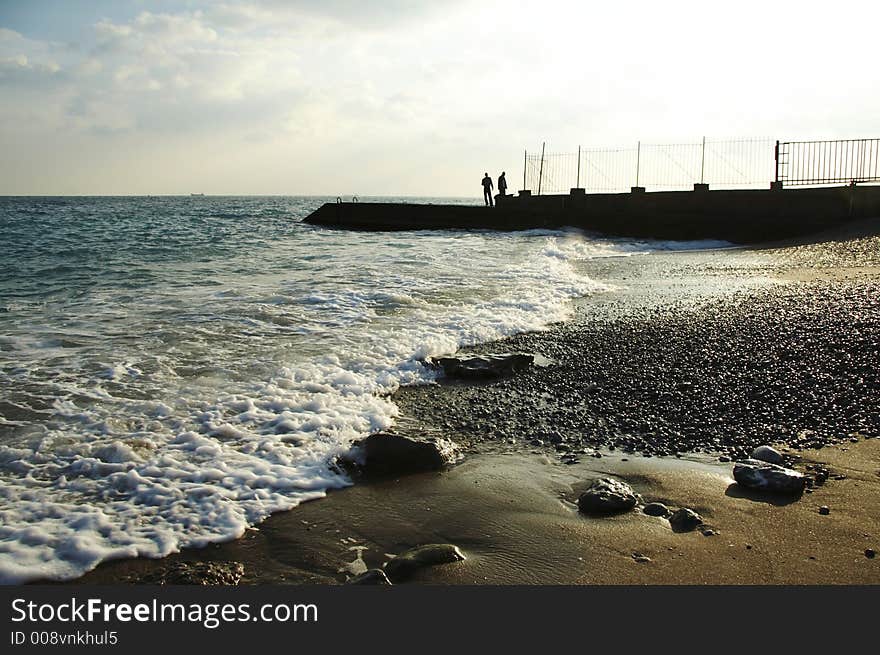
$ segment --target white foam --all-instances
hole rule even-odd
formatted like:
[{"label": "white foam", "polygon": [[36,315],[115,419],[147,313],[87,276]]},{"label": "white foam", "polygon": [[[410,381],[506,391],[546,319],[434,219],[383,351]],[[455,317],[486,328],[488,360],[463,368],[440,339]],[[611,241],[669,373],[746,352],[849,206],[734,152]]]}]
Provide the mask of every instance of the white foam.
[{"label": "white foam", "polygon": [[[0,582],[15,583],[41,578],[74,578],[107,559],[136,556],[161,557],[177,550],[235,538],[273,512],[288,509],[351,482],[332,465],[357,437],[392,426],[399,411],[387,396],[402,384],[430,383],[433,375],[419,360],[516,333],[543,329],[570,316],[572,298],[607,288],[576,273],[571,261],[615,250],[614,245],[593,246],[579,233],[543,233],[505,237],[472,234],[427,236],[417,244],[421,256],[381,261],[381,243],[347,262],[351,275],[310,289],[311,280],[323,281],[318,271],[279,292],[277,279],[252,281],[253,289],[210,291],[209,297],[181,300],[180,314],[204,305],[207,315],[165,320],[157,329],[176,330],[163,347],[150,343],[114,362],[105,358],[119,347],[115,342],[78,376],[54,374],[38,382],[56,393],[52,418],[16,443],[0,446]],[[293,337],[269,320],[218,319],[242,308],[279,311],[306,334]],[[38,346],[32,347],[30,371],[46,371]],[[143,310],[150,317],[159,311],[151,306]]]}]

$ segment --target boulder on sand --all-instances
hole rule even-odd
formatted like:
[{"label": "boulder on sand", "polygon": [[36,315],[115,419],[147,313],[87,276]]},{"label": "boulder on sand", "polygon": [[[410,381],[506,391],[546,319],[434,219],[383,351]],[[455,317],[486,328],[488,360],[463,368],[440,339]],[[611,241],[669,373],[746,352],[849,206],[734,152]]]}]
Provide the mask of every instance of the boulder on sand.
[{"label": "boulder on sand", "polygon": [[805,476],[794,470],[760,460],[748,459],[736,463],[732,474],[737,483],[746,488],[782,494],[799,494],[803,492],[806,484]]},{"label": "boulder on sand", "polygon": [[381,476],[411,473],[441,469],[456,462],[459,456],[458,447],[453,441],[439,437],[427,436],[406,436],[392,433],[380,432],[369,436],[354,445],[363,453],[363,462],[360,472],[367,476]]},{"label": "boulder on sand", "polygon": [[452,378],[475,379],[498,378],[512,375],[526,369],[534,363],[534,356],[527,354],[499,354],[473,357],[469,358],[443,357],[434,359],[432,363],[440,367],[446,376]]},{"label": "boulder on sand", "polygon": [[638,498],[630,486],[620,481],[610,478],[600,478],[592,481],[588,488],[578,497],[578,506],[580,511],[589,514],[609,515],[624,512],[633,508],[638,503]]}]

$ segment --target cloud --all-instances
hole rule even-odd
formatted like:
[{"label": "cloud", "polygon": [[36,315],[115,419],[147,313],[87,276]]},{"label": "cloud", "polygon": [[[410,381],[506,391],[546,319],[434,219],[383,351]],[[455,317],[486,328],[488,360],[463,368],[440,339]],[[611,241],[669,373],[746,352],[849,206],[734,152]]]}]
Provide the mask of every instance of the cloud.
[{"label": "cloud", "polygon": [[[168,1],[158,4],[132,3],[136,10],[95,19],[76,44],[0,29],[0,145],[0,179],[9,179],[16,166],[9,144],[42,144],[32,169],[60,170],[72,187],[95,192],[175,191],[336,193],[345,188],[367,193],[458,193],[471,191],[473,169],[505,168],[513,180],[523,147],[574,150],[579,146],[621,146],[640,140],[789,134],[826,137],[868,130],[879,108],[878,94],[862,74],[841,67],[826,51],[847,51],[853,60],[870,61],[876,8],[853,26],[846,11],[821,16],[788,4],[745,3],[735,11],[697,3],[664,4],[623,2],[599,5],[558,0],[545,0],[537,10],[531,3],[465,0],[455,2],[320,0]],[[796,46],[798,66],[779,69],[781,20],[796,34],[848,35],[822,49],[782,42],[788,53]],[[425,171],[431,171],[430,189],[425,188]]]},{"label": "cloud", "polygon": [[250,25],[259,24],[264,27],[268,23],[283,27],[289,27],[291,22],[306,20],[317,20],[330,21],[354,30],[396,28],[405,23],[430,21],[439,14],[447,13],[466,3],[465,0],[445,0],[441,2],[434,0],[382,0],[367,2],[360,0],[254,0],[246,3],[220,3],[214,8],[206,8],[206,14],[219,21],[234,19],[235,23]]}]

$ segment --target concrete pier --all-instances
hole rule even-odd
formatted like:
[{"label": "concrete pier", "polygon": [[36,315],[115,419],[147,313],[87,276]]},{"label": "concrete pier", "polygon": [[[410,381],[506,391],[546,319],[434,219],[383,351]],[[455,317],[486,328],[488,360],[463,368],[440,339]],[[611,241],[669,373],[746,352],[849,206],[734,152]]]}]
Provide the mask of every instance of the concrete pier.
[{"label": "concrete pier", "polygon": [[611,236],[681,240],[719,239],[740,243],[752,243],[809,234],[833,227],[847,221],[880,216],[880,186],[846,186],[838,187],[754,190],[708,190],[606,194],[586,194],[577,188],[567,195],[535,196],[523,193],[497,198],[497,207],[390,203],[326,203],[304,220],[310,224],[343,229],[380,231],[458,229],[516,230],[572,227]]}]

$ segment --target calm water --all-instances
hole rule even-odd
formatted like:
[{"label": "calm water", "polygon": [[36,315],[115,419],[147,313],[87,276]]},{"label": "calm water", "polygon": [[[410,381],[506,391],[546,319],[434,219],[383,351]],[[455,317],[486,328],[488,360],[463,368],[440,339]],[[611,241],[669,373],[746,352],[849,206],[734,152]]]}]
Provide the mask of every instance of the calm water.
[{"label": "calm water", "polygon": [[233,538],[266,516],[350,483],[329,464],[358,437],[393,425],[398,409],[386,396],[400,385],[430,382],[432,378],[418,360],[518,332],[540,329],[569,315],[571,298],[604,290],[605,286],[576,272],[576,260],[632,251],[628,244],[593,241],[577,233],[353,233],[312,228],[298,221],[323,202],[323,198],[166,197],[162,198],[0,198],[0,581],[9,583],[41,577],[73,578],[105,559],[126,556],[162,556],[180,548]]}]

